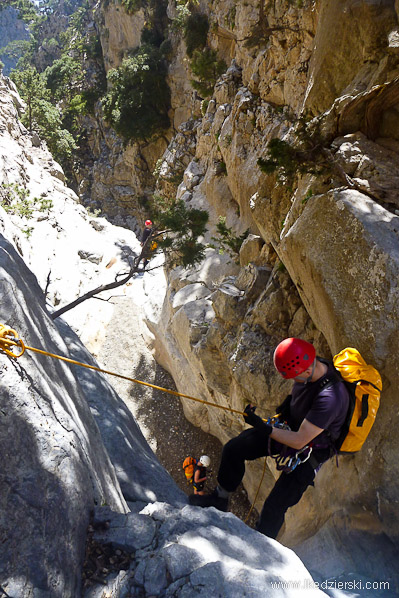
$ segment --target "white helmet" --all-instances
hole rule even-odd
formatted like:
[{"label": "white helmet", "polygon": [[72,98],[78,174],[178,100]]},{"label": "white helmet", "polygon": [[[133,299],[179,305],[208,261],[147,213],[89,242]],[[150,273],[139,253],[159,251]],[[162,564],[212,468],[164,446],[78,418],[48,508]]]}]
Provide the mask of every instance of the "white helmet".
[{"label": "white helmet", "polygon": [[209,457],[206,455],[202,455],[199,460],[199,463],[205,467],[209,467],[210,463],[211,462]]}]

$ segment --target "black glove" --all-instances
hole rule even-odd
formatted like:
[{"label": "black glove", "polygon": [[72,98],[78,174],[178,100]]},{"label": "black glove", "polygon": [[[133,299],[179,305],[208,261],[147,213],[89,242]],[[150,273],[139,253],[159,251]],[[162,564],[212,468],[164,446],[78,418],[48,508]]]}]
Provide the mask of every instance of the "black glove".
[{"label": "black glove", "polygon": [[276,414],[280,415],[279,419],[283,421],[289,419],[290,413],[290,405],[292,397],[291,395],[288,395],[285,399],[276,409]]},{"label": "black glove", "polygon": [[273,427],[262,420],[263,419],[255,414],[256,407],[249,404],[244,408],[244,418],[245,422],[252,426],[256,429],[263,431],[263,432],[268,435],[272,432]]}]

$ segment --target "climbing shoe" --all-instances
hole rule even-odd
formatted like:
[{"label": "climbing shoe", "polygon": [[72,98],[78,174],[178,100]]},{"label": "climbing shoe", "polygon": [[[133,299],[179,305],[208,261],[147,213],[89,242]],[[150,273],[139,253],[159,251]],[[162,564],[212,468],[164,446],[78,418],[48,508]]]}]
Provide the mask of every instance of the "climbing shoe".
[{"label": "climbing shoe", "polygon": [[205,495],[193,494],[188,497],[188,501],[190,505],[202,507],[210,507],[212,506],[221,511],[227,512],[228,508],[228,498],[223,498],[218,495],[216,487],[215,489],[211,494]]}]

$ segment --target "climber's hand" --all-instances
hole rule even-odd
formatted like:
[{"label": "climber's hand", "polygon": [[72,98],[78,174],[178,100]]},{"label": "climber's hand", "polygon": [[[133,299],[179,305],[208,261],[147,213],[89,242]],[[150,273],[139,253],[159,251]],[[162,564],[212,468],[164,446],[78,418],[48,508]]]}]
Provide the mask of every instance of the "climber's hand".
[{"label": "climber's hand", "polygon": [[244,418],[245,422],[257,429],[261,430],[269,435],[272,430],[272,426],[263,421],[263,419],[255,414],[256,407],[249,404],[244,408]]}]

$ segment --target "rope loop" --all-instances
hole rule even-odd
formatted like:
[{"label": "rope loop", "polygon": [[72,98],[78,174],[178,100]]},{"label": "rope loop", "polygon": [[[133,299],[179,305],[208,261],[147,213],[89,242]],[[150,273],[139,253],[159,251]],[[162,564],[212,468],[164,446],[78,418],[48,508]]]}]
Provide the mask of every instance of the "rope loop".
[{"label": "rope loop", "polygon": [[[18,358],[22,356],[25,351],[25,345],[24,343],[15,330],[0,323],[0,348],[9,356],[14,358]],[[20,353],[15,353],[11,347],[20,347]]]}]

